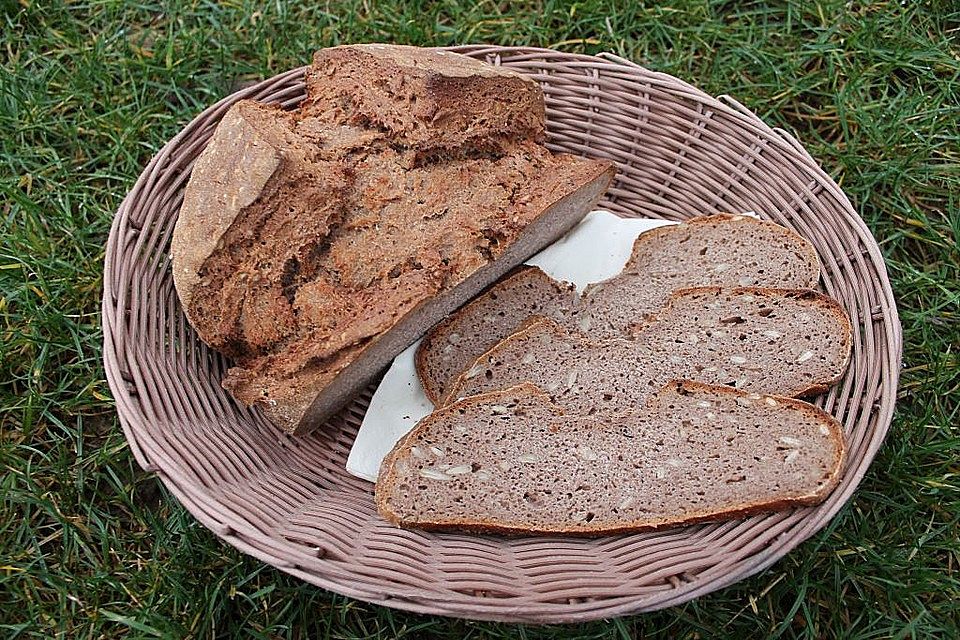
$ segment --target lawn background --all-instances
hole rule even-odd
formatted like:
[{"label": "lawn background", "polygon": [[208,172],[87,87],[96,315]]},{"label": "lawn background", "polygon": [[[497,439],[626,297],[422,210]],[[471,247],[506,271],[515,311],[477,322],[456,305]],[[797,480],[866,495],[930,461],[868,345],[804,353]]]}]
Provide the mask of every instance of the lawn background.
[{"label": "lawn background", "polygon": [[[251,2],[52,2],[0,0],[0,212],[0,637],[183,637],[628,638],[658,632],[677,638],[751,637],[960,638],[960,435],[960,317],[960,44],[960,10],[955,2],[672,2],[651,6],[630,2],[331,2],[323,3]],[[150,157],[203,107],[251,82],[304,63],[316,47],[364,41],[441,45],[482,42],[553,47],[568,52],[613,52],[695,84],[711,94],[729,93],[770,123],[790,130],[843,188],[879,239],[899,302],[905,335],[904,367],[897,414],[886,443],[853,499],[823,531],[758,576],[680,607],[622,620],[556,627],[478,623],[410,614],[359,602],[306,585],[233,550],[199,525],[152,476],[137,467],[121,434],[102,368],[99,301],[105,240],[114,211]]]}]

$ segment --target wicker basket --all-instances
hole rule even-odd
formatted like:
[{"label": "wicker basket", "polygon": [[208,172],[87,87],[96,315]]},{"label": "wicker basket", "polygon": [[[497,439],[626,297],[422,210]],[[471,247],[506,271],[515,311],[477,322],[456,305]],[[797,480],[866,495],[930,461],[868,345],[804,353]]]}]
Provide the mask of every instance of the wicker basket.
[{"label": "wicker basket", "polygon": [[816,402],[844,423],[850,454],[840,485],[823,505],[735,521],[588,540],[542,537],[510,538],[398,530],[377,517],[370,484],[347,475],[343,465],[373,389],[310,437],[291,439],[256,412],[238,407],[218,385],[228,363],[199,342],[181,312],[169,269],[168,244],[192,164],[227,108],[242,97],[294,106],[304,96],[303,69],[295,69],[230,96],[199,115],[154,158],[119,208],[107,245],[103,310],[105,368],[130,447],[142,468],[156,473],[174,495],[205,525],[234,547],[316,585],[360,599],[412,611],[494,620],[550,622],[584,620],[653,610],[681,603],[763,570],[822,527],[850,497],[881,444],[891,420],[899,370],[901,331],[890,286],[877,244],[840,189],[795,140],[782,130],[772,129],[729,97],[713,98],[683,82],[610,55],[592,57],[535,49],[469,46],[453,50],[534,75],[545,89],[551,149],[615,160],[620,171],[602,206],[626,216],[681,218],[712,212],[749,210],[798,231],[816,245],[823,267],[823,289],[840,300],[853,320],[853,361],[841,383]]}]

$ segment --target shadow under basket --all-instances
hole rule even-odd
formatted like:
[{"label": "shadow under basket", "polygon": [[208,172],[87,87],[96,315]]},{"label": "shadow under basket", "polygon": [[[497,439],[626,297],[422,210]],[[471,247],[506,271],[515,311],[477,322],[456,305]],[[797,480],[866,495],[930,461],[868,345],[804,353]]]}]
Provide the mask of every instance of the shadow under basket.
[{"label": "shadow under basket", "polygon": [[220,386],[227,362],[200,342],[185,320],[174,288],[169,259],[169,243],[191,167],[229,106],[243,98],[294,106],[305,96],[302,67],[233,94],[200,114],[152,160],[118,209],[106,250],[103,309],[105,367],[123,429],[139,465],[155,474],[198,520],[235,548],[315,585],[366,601],[417,612],[503,621],[556,622],[606,618],[678,605],[765,569],[825,525],[851,496],[882,443],[893,413],[901,352],[901,327],[878,244],[837,185],[787,132],[769,127],[730,97],[715,98],[671,76],[650,71],[612,55],[584,56],[539,49],[468,46],[452,50],[534,76],[545,91],[550,149],[615,161],[619,173],[600,206],[625,216],[678,219],[718,212],[751,212],[797,231],[816,246],[822,265],[822,288],[841,302],[853,323],[853,358],[840,384],[814,402],[843,423],[850,454],[839,485],[822,505],[725,522],[593,539],[487,536],[400,530],[377,516],[371,484],[346,474],[345,460],[374,388],[370,388],[320,430],[300,439],[287,436],[257,412],[237,406]]}]

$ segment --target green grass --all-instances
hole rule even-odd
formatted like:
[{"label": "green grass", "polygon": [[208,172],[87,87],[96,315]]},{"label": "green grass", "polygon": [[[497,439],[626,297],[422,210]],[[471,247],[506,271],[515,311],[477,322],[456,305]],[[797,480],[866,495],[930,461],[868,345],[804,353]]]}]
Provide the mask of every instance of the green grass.
[{"label": "green grass", "polygon": [[[53,2],[0,0],[0,227],[0,637],[250,637],[627,638],[658,632],[678,638],[747,637],[960,638],[960,249],[960,12],[954,2],[674,2],[644,8],[629,1],[440,3],[327,1],[308,8],[285,2]],[[904,368],[897,415],[888,439],[855,496],[827,528],[762,574],[683,606],[650,615],[562,628],[476,623],[409,614],[361,603],[301,583],[226,546],[202,527],[151,476],[137,468],[120,432],[100,360],[99,302],[103,249],[113,212],[153,153],[204,106],[244,84],[301,64],[320,46],[371,40],[438,45],[477,42],[549,46],[576,53],[609,50],[717,93],[730,93],[772,124],[789,128],[840,184],[880,241],[899,302],[905,334]]]}]

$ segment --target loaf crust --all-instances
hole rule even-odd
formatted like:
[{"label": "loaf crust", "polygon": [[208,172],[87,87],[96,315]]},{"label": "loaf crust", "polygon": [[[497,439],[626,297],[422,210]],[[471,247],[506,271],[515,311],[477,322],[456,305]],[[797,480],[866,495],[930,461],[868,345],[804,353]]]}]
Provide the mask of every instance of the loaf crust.
[{"label": "loaf crust", "polygon": [[532,77],[501,67],[495,67],[469,57],[445,51],[398,45],[368,44],[327,48],[316,53],[312,65],[306,73],[307,99],[304,108],[321,121],[370,126],[389,131],[391,139],[427,152],[433,149],[495,149],[511,147],[518,139],[541,143],[545,140],[545,110],[541,89]]},{"label": "loaf crust", "polygon": [[613,177],[612,163],[550,153],[544,146],[543,96],[536,82],[523,75],[450,53],[388,45],[356,45],[319,51],[307,75],[307,99],[293,113],[248,101],[237,102],[227,113],[198,160],[186,189],[171,248],[175,283],[189,321],[205,342],[235,360],[223,384],[243,404],[260,406],[270,419],[290,432],[303,433],[317,426],[348,401],[398,353],[439,320],[518,263],[567,231],[596,203]]}]

